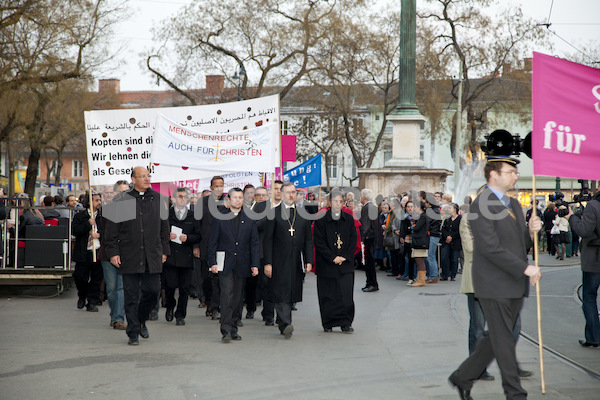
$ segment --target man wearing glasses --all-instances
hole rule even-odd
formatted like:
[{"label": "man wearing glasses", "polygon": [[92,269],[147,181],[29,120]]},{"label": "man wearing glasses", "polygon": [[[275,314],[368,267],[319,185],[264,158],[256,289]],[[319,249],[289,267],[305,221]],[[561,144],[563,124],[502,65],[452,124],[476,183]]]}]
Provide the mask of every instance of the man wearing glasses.
[{"label": "man wearing glasses", "polygon": [[520,162],[513,158],[499,156],[490,157],[484,169],[487,184],[478,194],[470,208],[468,217],[474,240],[472,271],[474,290],[474,297],[478,299],[489,328],[478,341],[474,351],[449,378],[449,384],[457,390],[461,399],[465,400],[472,399],[470,392],[473,384],[495,358],[501,372],[503,389],[507,399],[527,399],[527,391],[521,386],[516,355],[516,342],[513,335],[513,331],[523,305],[523,298],[528,296],[529,284],[535,285],[541,277],[541,270],[534,265],[528,265],[527,250],[532,246],[533,238],[541,228],[541,221],[539,217],[532,217],[527,228],[521,206],[517,200],[508,196],[508,192],[513,190],[519,177],[516,166]]},{"label": "man wearing glasses", "polygon": [[149,319],[150,313],[156,304],[161,287],[160,276],[165,261],[170,253],[169,240],[169,225],[166,219],[161,219],[161,210],[167,211],[167,203],[162,201],[160,194],[151,188],[150,175],[147,168],[139,166],[132,169],[131,176],[133,184],[133,189],[115,196],[114,201],[116,215],[104,215],[107,219],[105,236],[106,254],[114,266],[118,268],[123,280],[125,311],[127,322],[126,332],[129,338],[129,345],[139,345],[139,335],[148,340],[149,333],[145,322]]},{"label": "man wearing glasses", "polygon": [[[170,254],[164,264],[163,275],[165,286],[165,302],[166,309],[165,318],[169,322],[176,318],[176,325],[185,325],[186,312],[193,269],[193,246],[201,241],[201,226],[200,221],[194,218],[194,208],[190,204],[191,190],[186,187],[179,187],[174,194],[174,203],[169,212],[170,240]],[[179,297],[176,303],[175,296],[175,289],[179,289]]]}]

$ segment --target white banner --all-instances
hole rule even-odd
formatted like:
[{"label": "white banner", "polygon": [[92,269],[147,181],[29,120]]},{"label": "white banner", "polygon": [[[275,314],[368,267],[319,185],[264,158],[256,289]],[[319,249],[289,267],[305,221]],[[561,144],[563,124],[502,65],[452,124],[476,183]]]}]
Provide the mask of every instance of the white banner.
[{"label": "white banner", "polygon": [[[150,166],[153,182],[166,182],[198,179],[215,175],[215,170],[205,171],[192,169],[184,170],[180,167],[150,165],[153,136],[157,116],[161,114],[184,127],[205,133],[237,132],[268,125],[279,134],[279,95],[265,97],[237,102],[196,106],[143,109],[98,110],[85,112],[87,153],[91,185],[112,185],[118,180],[129,180],[132,168],[136,166]],[[277,140],[273,145],[273,159],[280,160],[280,144]],[[244,171],[244,163],[237,170]]]},{"label": "white banner", "polygon": [[179,167],[184,170],[191,169],[218,172],[224,171],[231,172],[243,171],[257,172],[274,171],[276,164],[273,154],[274,143],[279,143],[276,125],[273,130],[272,123],[255,128],[236,132],[218,133],[204,133],[189,129],[174,122],[159,114],[156,124],[151,155],[151,161],[155,166],[166,165]]},{"label": "white banner", "polygon": [[[165,195],[171,196],[178,187],[187,187],[194,193],[200,194],[204,189],[209,189],[212,175],[209,177],[199,179],[165,182],[152,184],[153,189]],[[226,193],[231,189],[235,187],[242,189],[248,184],[250,184],[257,187],[262,185],[260,173],[252,172],[235,172],[233,173],[219,174],[224,180],[224,192]]]}]

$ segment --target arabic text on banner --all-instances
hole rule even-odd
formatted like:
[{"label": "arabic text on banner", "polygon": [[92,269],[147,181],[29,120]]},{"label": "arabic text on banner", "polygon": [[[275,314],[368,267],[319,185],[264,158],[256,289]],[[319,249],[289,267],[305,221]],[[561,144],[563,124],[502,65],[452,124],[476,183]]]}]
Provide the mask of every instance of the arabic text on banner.
[{"label": "arabic text on banner", "polygon": [[[84,112],[86,132],[87,153],[91,185],[112,185],[118,180],[130,180],[131,169],[136,166],[150,166],[154,126],[158,115],[161,114],[187,128],[206,133],[238,132],[269,124],[271,128],[279,133],[279,96],[275,95],[237,102],[196,106],[142,109],[97,110]],[[191,180],[213,176],[215,171],[184,170],[180,167],[162,166],[151,166],[152,182],[168,182],[176,180]],[[273,145],[273,158],[278,161],[281,157],[279,141]]]}]

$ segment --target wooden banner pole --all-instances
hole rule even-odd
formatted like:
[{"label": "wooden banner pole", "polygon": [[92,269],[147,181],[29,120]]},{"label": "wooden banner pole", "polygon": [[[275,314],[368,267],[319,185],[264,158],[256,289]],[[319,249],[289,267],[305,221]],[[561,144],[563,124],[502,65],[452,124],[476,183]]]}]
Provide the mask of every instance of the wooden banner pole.
[{"label": "wooden banner pole", "polygon": [[[541,385],[542,394],[545,394],[545,378],[544,369],[543,346],[543,342],[541,320],[541,305],[540,284],[539,280],[536,285],[537,318],[538,330],[539,355],[540,361]],[[536,190],[536,177],[534,174],[532,177],[532,217],[537,216],[537,208],[535,196]],[[534,254],[535,266],[539,268],[539,262],[538,235],[537,232],[534,236]]]}]

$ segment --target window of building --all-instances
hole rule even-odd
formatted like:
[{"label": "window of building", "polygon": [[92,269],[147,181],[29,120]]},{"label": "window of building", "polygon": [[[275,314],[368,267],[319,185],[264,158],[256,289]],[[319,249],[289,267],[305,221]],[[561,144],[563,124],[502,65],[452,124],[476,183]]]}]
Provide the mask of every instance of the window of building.
[{"label": "window of building", "polygon": [[329,178],[336,179],[338,173],[337,168],[338,170],[337,163],[337,156],[329,156],[327,160],[327,171]]},{"label": "window of building", "polygon": [[56,177],[57,169],[57,161],[55,160],[53,160],[50,164],[48,173],[50,178],[54,178]]},{"label": "window of building", "polygon": [[358,175],[357,170],[357,165],[355,160],[353,156],[351,159],[352,160],[351,175],[352,178],[356,177]]},{"label": "window of building", "polygon": [[384,146],[383,155],[384,153],[384,164],[388,162],[387,161],[391,159],[393,155],[392,145],[388,145]]},{"label": "window of building", "polygon": [[72,176],[75,177],[83,177],[83,161],[79,160],[74,160],[73,163],[73,171]]},{"label": "window of building", "polygon": [[289,130],[288,129],[288,121],[286,120],[281,120],[280,126],[281,128],[281,134],[284,135],[288,135]]},{"label": "window of building", "polygon": [[420,159],[423,160],[424,160],[425,156],[424,158],[425,150],[425,146],[424,144],[420,144],[419,149],[420,147]]}]

